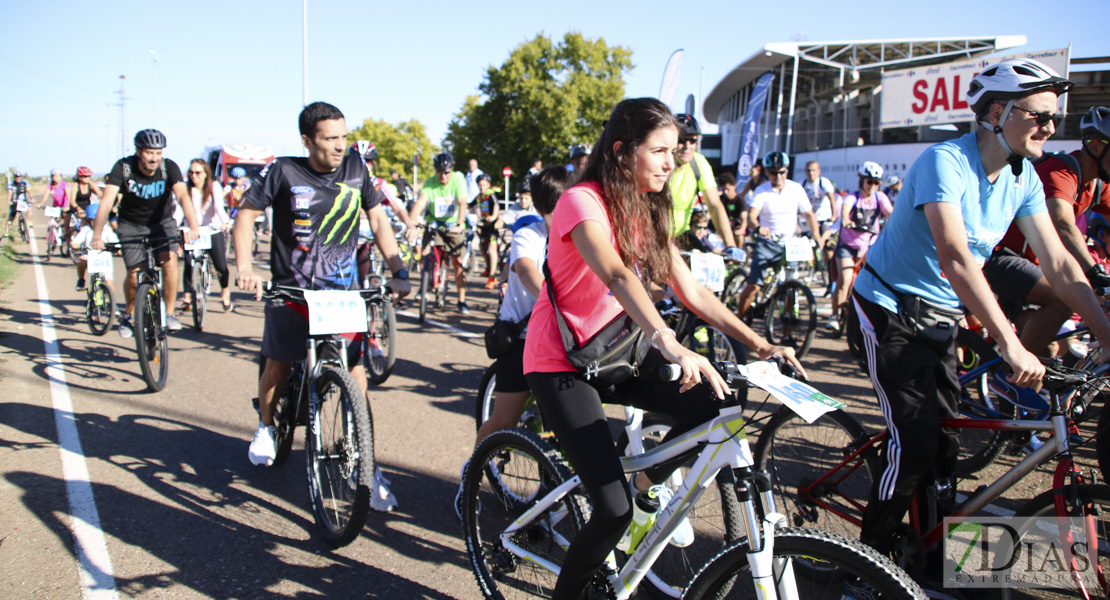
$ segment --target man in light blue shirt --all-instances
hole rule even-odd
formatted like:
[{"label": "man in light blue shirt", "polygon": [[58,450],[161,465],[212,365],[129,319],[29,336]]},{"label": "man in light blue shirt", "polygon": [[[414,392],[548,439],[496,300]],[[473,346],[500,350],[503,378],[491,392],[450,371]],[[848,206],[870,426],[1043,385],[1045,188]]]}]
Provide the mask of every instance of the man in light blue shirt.
[{"label": "man in light blue shirt", "polygon": [[872,383],[890,431],[883,472],[875,480],[861,529],[861,539],[885,553],[892,549],[893,537],[915,494],[936,482],[949,481],[959,448],[958,437],[939,428],[939,418],[955,417],[959,390],[954,342],[961,306],[977,316],[998,345],[1000,355],[1012,368],[1011,383],[1037,389],[1045,367],[1022,346],[980,271],[1013,220],[1035,250],[1054,289],[1086,319],[1101,342],[1110,343],[1110,327],[1077,262],[1064,248],[1046,211],[1042,184],[1028,159],[1039,157],[1053,132],[1058,97],[1073,85],[1042,64],[1028,59],[1014,59],[988,67],[971,81],[967,99],[976,116],[977,128],[965,136],[930,147],[911,166],[890,219],[867,256],[867,265],[856,280],[853,298]]}]

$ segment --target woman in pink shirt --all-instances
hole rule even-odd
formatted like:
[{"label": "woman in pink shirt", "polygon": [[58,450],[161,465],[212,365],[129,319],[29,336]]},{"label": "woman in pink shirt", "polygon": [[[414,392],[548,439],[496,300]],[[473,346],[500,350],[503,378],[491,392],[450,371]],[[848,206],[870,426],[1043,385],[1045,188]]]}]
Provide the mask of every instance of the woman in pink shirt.
[{"label": "woman in pink shirt", "polygon": [[880,229],[880,216],[890,216],[893,207],[888,197],[880,190],[884,168],[873,161],[865,161],[859,168],[859,191],[854,195],[847,196],[841,204],[841,225],[837,246],[834,252],[837,265],[836,290],[833,299],[831,317],[825,328],[834,331],[839,330],[840,324],[838,317],[841,311],[845,309],[849,293],[853,285],[857,267],[863,260]]},{"label": "woman in pink shirt", "polygon": [[[624,100],[615,107],[578,183],[561,197],[553,213],[548,242],[548,264],[559,310],[580,344],[588,340],[623,310],[650,336],[653,348],[640,369],[642,375],[616,386],[614,400],[672,416],[676,421],[668,440],[717,415],[716,399],[727,393],[725,383],[706,358],[680,345],[655,308],[645,286],[650,283],[670,285],[683,303],[708,322],[756,351],[760,357],[783,356],[800,369],[791,349],[772,346],[740,322],[711,292],[698,284],[670,241],[672,203],[667,182],[675,166],[673,154],[677,146],[678,128],[670,109],[654,98]],[[554,599],[576,600],[629,524],[632,512],[630,492],[602,408],[599,390],[568,362],[545,283],[529,321],[524,358],[525,376],[543,411],[545,424],[553,431],[590,497],[593,513],[568,550],[553,595]],[[655,371],[666,362],[682,365],[682,378],[676,383],[660,383]],[[669,472],[650,472],[636,479],[639,490],[665,480]],[[668,490],[657,488],[669,500]]]}]

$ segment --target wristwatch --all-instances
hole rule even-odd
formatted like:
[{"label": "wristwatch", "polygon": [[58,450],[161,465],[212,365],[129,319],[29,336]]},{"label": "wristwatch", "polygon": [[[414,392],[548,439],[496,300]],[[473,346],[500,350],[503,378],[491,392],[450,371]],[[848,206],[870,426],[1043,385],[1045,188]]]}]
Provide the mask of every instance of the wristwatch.
[{"label": "wristwatch", "polygon": [[393,273],[393,278],[400,280],[405,281],[409,280],[409,273],[407,269],[403,268]]}]

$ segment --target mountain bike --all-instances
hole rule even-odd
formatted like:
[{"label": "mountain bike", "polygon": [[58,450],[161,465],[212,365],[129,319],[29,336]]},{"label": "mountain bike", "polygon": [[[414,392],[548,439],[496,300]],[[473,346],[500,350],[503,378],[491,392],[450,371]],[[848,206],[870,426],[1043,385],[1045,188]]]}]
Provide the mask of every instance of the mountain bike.
[{"label": "mountain bike", "polygon": [[[348,358],[348,335],[366,331],[365,303],[386,297],[386,288],[342,291],[315,291],[265,282],[262,294],[264,298],[283,301],[308,319],[310,325],[306,358],[292,367],[274,411],[276,455],[274,466],[288,458],[296,425],[305,425],[305,450],[310,499],[315,522],[323,540],[331,547],[341,547],[353,541],[362,530],[369,510],[370,492],[375,469],[372,422],[369,406],[349,371]],[[264,356],[260,366],[260,374],[265,366]]]},{"label": "mountain bike", "polygon": [[49,260],[52,253],[57,249],[61,255],[64,242],[63,228],[61,218],[61,207],[51,206],[44,209],[45,216],[49,218],[46,233],[46,241],[47,245],[45,259]]},{"label": "mountain bike", "polygon": [[86,256],[87,274],[89,281],[86,287],[86,302],[85,311],[87,323],[91,332],[95,335],[102,336],[111,328],[116,312],[116,306],[112,287],[108,285],[104,273],[111,271],[112,256],[110,252],[104,251],[89,250]]},{"label": "mountain bike", "polygon": [[211,288],[212,276],[209,253],[212,246],[211,235],[222,235],[221,230],[208,227],[201,227],[199,237],[192,243],[184,242],[184,251],[190,253],[191,263],[186,263],[185,268],[191,270],[191,275],[185,279],[191,280],[191,286],[189,290],[193,300],[192,310],[194,329],[198,332],[202,332],[206,315],[207,299]]},{"label": "mountain bike", "polygon": [[[762,319],[768,341],[776,345],[792,347],[799,358],[803,357],[811,347],[817,326],[817,314],[815,297],[809,287],[797,278],[801,273],[812,272],[809,262],[813,259],[812,239],[803,237],[779,238],[774,241],[784,242],[786,249],[783,259],[777,264],[764,270],[762,284],[751,305],[741,318],[750,326],[758,319]],[[746,283],[748,273],[741,268],[731,274],[724,284],[722,300],[734,313],[739,314],[739,296]]]},{"label": "mountain bike", "polygon": [[[593,582],[590,597],[628,599],[652,569],[682,520],[689,517],[706,489],[723,472],[738,475],[739,523],[746,534],[720,549],[689,581],[676,581],[667,595],[692,599],[733,597],[726,594],[773,598],[777,595],[794,599],[841,598],[847,584],[869,589],[891,599],[924,598],[923,592],[890,561],[855,541],[824,532],[785,527],[770,518],[760,521],[755,503],[760,503],[762,514],[772,515],[774,508],[765,484],[752,471],[741,408],[733,396],[723,402],[719,416],[681,436],[638,455],[622,458],[623,471],[632,474],[681,457],[696,457],[670,502],[658,512],[653,525],[629,554],[614,550]],[[573,475],[561,457],[536,434],[522,429],[504,429],[480,442],[463,474],[463,510],[464,534],[470,564],[484,598],[549,597],[570,543],[589,516],[589,509],[579,478]],[[819,404],[823,395],[802,383],[786,379],[772,363],[755,363],[744,366],[718,362],[717,367],[730,386],[752,384],[767,390],[789,404]],[[500,479],[491,480],[485,465],[496,463]],[[672,365],[666,378],[673,379],[680,375]]]},{"label": "mountain bike", "polygon": [[[392,297],[387,295],[367,301],[367,311],[368,333],[364,338],[363,359],[369,381],[377,385],[384,383],[389,378],[396,359],[396,316]],[[362,281],[363,290],[381,286],[385,279],[385,262],[375,245],[368,221],[364,220],[360,223],[359,252],[359,261],[367,260],[368,264],[367,276]],[[403,238],[403,233],[397,232],[398,244]]]},{"label": "mountain bike", "polygon": [[419,323],[425,321],[430,295],[434,294],[433,306],[437,309],[443,308],[446,300],[448,273],[449,269],[446,255],[436,240],[439,232],[449,230],[452,226],[435,222],[431,222],[425,225],[425,229],[428,240],[428,247],[421,260],[421,274],[418,303]]},{"label": "mountain bike", "polygon": [[[794,418],[775,416],[762,431],[754,453],[754,465],[769,474],[776,503],[790,524],[842,531],[846,536],[857,537],[872,483],[880,474],[880,451],[888,435],[886,429],[871,436],[850,414],[835,410],[821,417],[811,426],[801,426]],[[940,419],[941,428],[1052,432],[1052,442],[1046,443],[989,485],[981,486],[963,502],[956,502],[956,484],[950,481],[930,486],[926,498],[943,498],[951,518],[957,520],[974,515],[1040,466],[1056,460],[1052,488],[1030,500],[1017,511],[1018,516],[1081,516],[1081,531],[1068,533],[1084,541],[1096,566],[1095,582],[1072,569],[1073,581],[1090,589],[1099,589],[1105,597],[1110,590],[1103,572],[1110,566],[1110,555],[1106,550],[1110,532],[1110,486],[1088,484],[1072,458],[1073,439],[1068,434],[1073,422],[1068,406],[1060,401],[1067,391],[1094,385],[1100,378],[1052,363],[1042,381],[1050,396],[1049,420]],[[894,560],[912,575],[924,571],[926,550],[941,542],[946,530],[935,505],[921,507],[916,496],[909,511],[911,525],[899,527],[894,544]],[[1020,526],[1015,528],[1014,539],[1019,542],[1029,531]],[[1000,590],[1004,598],[1009,596],[1010,588]]]},{"label": "mountain bike", "polygon": [[141,245],[145,253],[145,263],[139,268],[133,319],[137,352],[142,374],[151,392],[158,392],[164,388],[168,380],[168,330],[166,326],[166,309],[163,293],[161,272],[156,265],[153,245],[171,239],[163,236],[121,239],[118,243],[104,245],[109,248],[120,248],[129,244]]},{"label": "mountain bike", "polygon": [[29,201],[23,200],[18,200],[16,208],[17,213],[16,218],[17,229],[20,239],[25,243],[29,243],[30,239],[29,233],[30,227],[30,222],[26,215],[30,209]]}]

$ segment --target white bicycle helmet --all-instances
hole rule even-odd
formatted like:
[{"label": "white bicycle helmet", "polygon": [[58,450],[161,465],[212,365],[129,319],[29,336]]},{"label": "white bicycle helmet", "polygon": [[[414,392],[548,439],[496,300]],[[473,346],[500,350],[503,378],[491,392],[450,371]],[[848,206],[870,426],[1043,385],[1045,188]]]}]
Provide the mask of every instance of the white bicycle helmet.
[{"label": "white bicycle helmet", "polygon": [[859,166],[858,175],[862,177],[872,178],[882,180],[884,169],[878,164],[871,161],[866,161]]},{"label": "white bicycle helmet", "polygon": [[[1073,87],[1075,83],[1061,77],[1050,67],[1032,59],[1020,58],[1002,61],[985,69],[972,79],[967,94],[967,102],[975,114],[979,124],[995,133],[1000,143],[1009,156],[1008,161],[1016,177],[1021,174],[1023,157],[1014,154],[1003,136],[1001,124],[1007,120],[1017,99],[1037,92],[1050,90],[1062,95]],[[995,101],[1005,101],[1006,103],[998,125],[991,125],[984,117],[989,106]]]}]

